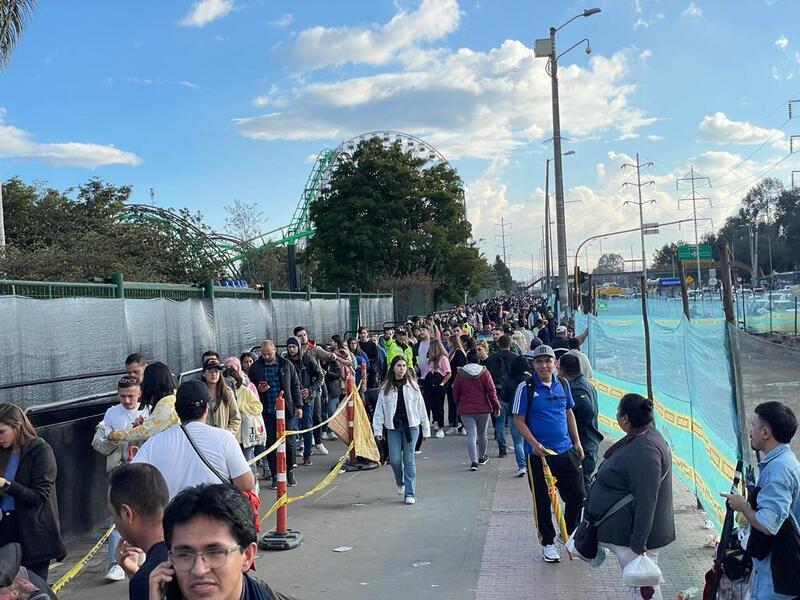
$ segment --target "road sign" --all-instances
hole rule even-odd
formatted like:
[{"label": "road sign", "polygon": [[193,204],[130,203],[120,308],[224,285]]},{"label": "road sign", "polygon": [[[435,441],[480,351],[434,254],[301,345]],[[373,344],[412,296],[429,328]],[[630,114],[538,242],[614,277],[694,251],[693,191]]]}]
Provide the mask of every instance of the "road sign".
[{"label": "road sign", "polygon": [[655,235],[659,233],[659,223],[642,223],[642,233],[645,235]]},{"label": "road sign", "polygon": [[607,310],[608,306],[607,302],[603,300],[598,300],[597,305],[598,310]]},{"label": "road sign", "polygon": [[715,277],[710,277],[708,281],[710,287],[711,286],[716,286],[718,282],[717,278]]},{"label": "road sign", "polygon": [[685,278],[685,281],[687,285],[691,285],[694,281],[693,277],[691,275],[687,275]]},{"label": "road sign", "polygon": [[[696,251],[696,247],[692,245],[677,246],[677,258],[681,261],[693,261],[697,260]],[[712,260],[712,250],[710,245],[699,245],[699,260]]]},{"label": "road sign", "polygon": [[668,278],[661,278],[659,281],[659,285],[663,287],[678,286],[680,285],[680,278],[676,277],[670,277]]}]

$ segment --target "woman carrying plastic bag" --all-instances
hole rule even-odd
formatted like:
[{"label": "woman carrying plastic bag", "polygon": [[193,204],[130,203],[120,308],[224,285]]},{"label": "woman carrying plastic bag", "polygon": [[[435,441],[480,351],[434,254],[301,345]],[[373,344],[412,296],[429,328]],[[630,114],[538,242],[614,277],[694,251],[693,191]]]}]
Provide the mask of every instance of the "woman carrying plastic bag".
[{"label": "woman carrying plastic bag", "polygon": [[[658,550],[675,540],[674,514],[672,502],[671,453],[667,444],[653,425],[653,402],[637,394],[627,394],[621,398],[617,411],[617,422],[626,435],[605,452],[603,463],[599,467],[585,504],[584,517],[597,525],[596,534],[601,556],[593,564],[601,562],[604,547],[614,553],[618,559],[626,592],[625,597],[631,600],[643,598],[661,600],[660,585],[664,580],[658,567]],[[626,495],[631,498],[625,505],[603,519]]]}]

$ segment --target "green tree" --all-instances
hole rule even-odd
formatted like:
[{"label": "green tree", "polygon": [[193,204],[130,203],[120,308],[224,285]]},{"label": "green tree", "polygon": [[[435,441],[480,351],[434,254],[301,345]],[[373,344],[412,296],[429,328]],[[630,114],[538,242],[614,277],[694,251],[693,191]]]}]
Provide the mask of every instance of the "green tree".
[{"label": "green tree", "polygon": [[65,192],[29,185],[14,177],[4,185],[7,245],[0,269],[10,278],[18,279],[79,281],[97,277],[107,277],[120,270],[131,281],[193,283],[219,275],[222,270],[221,258],[213,251],[206,236],[209,231],[204,224],[200,213],[191,213],[188,209],[170,210],[175,216],[173,221],[138,212],[125,204],[133,190],[128,186],[115,186],[94,178],[78,187]]},{"label": "green tree", "polygon": [[239,270],[245,279],[252,283],[258,283],[264,285],[269,282],[275,290],[289,290],[288,271],[288,254],[286,246],[278,246],[271,242],[265,245],[247,250],[240,265]]},{"label": "green tree", "polygon": [[256,203],[247,203],[243,202],[238,199],[234,199],[233,204],[224,207],[227,213],[225,221],[225,231],[243,241],[250,241],[257,237],[263,230],[262,227],[265,220],[263,214]]},{"label": "green tree", "polygon": [[500,289],[507,292],[512,292],[515,288],[515,284],[509,268],[503,261],[499,255],[496,255],[496,258],[492,268],[495,273],[499,288]]},{"label": "green tree", "polygon": [[308,208],[315,232],[308,245],[308,259],[316,264],[314,284],[327,289],[373,289],[386,279],[401,279],[421,273],[430,277],[435,286],[434,302],[463,300],[463,292],[476,293],[485,261],[471,242],[471,226],[466,217],[463,202],[463,185],[456,171],[444,162],[428,166],[426,160],[403,151],[400,142],[386,147],[379,137],[361,142],[348,160],[340,161],[331,176],[330,184]]},{"label": "green tree", "polygon": [[655,251],[652,260],[652,266],[656,268],[659,267],[671,267],[674,261],[677,261],[677,247],[686,244],[682,239],[681,241],[668,243]]},{"label": "green tree", "polygon": [[624,272],[624,267],[625,265],[623,256],[616,253],[605,253],[599,258],[596,268],[592,271],[595,273],[620,273]]},{"label": "green tree", "polygon": [[0,0],[0,70],[5,70],[10,60],[11,54],[36,6],[35,0]]}]

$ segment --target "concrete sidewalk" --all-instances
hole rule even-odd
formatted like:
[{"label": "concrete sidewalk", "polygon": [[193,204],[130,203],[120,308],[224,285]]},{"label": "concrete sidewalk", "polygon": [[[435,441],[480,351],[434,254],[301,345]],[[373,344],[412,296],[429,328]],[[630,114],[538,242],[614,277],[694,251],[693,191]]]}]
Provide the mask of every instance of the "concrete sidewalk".
[{"label": "concrete sidewalk", "polygon": [[[550,600],[626,599],[620,582],[621,576],[616,558],[611,554],[600,568],[593,568],[577,559],[570,562],[562,546],[562,562],[557,564],[544,563],[532,516],[532,501],[526,478],[517,478],[514,459],[494,462],[499,466],[498,479],[493,501],[476,596],[477,600],[518,600],[524,598],[546,598]],[[714,549],[704,546],[716,532],[703,527],[704,513],[697,509],[694,497],[680,480],[673,478],[675,518],[678,539],[659,553],[659,563],[666,581],[662,589],[663,598],[674,600],[679,592],[694,586],[702,590],[705,572],[711,567]]]},{"label": "concrete sidewalk", "polygon": [[[596,570],[577,560],[556,565],[543,563],[533,524],[530,495],[524,478],[517,478],[514,457],[494,458],[477,472],[468,472],[464,437],[426,440],[422,455],[417,455],[418,485],[416,506],[405,506],[395,492],[391,468],[339,475],[332,485],[315,496],[289,506],[289,527],[304,532],[304,545],[290,552],[260,553],[257,573],[279,590],[304,600],[319,598],[358,600],[409,598],[508,600],[539,598],[573,600],[621,597],[619,570],[613,558]],[[700,585],[705,571],[711,563],[712,550],[702,546],[714,532],[702,528],[703,514],[695,508],[693,496],[675,480],[677,541],[662,552],[661,564],[665,575],[664,598],[675,599],[678,591]],[[105,584],[105,548],[58,597],[68,599],[101,598],[111,600],[127,600],[127,582]],[[298,487],[290,488],[290,495],[298,496],[320,481],[345,450],[341,442],[329,443],[330,456],[313,456],[314,466],[297,468]],[[52,567],[50,581],[54,581],[93,544],[88,537],[70,541],[67,564]],[[262,492],[262,507],[269,507],[274,499],[274,492]],[[496,456],[496,444],[490,440],[490,457]],[[346,552],[332,552],[339,546],[352,547]],[[266,524],[266,530],[274,526],[274,516]]]}]

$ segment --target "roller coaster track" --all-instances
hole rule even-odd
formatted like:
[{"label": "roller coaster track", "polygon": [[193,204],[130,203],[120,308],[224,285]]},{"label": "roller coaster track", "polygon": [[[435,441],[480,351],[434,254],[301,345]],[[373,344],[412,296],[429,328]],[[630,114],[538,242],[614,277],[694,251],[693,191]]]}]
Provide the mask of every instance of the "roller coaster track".
[{"label": "roller coaster track", "polygon": [[168,223],[174,230],[189,234],[198,241],[203,253],[207,258],[222,262],[232,278],[240,278],[238,265],[249,251],[268,245],[283,246],[295,246],[304,244],[306,239],[313,235],[314,231],[309,214],[309,206],[329,185],[332,173],[339,164],[351,160],[360,143],[377,137],[387,146],[398,143],[406,153],[414,153],[431,165],[447,162],[446,158],[431,144],[409,134],[397,131],[373,131],[356,136],[344,141],[334,149],[324,149],[318,154],[289,224],[262,233],[252,239],[244,240],[226,234],[205,231],[173,211],[146,204],[130,204],[130,212],[120,216],[121,220],[152,219]]}]

